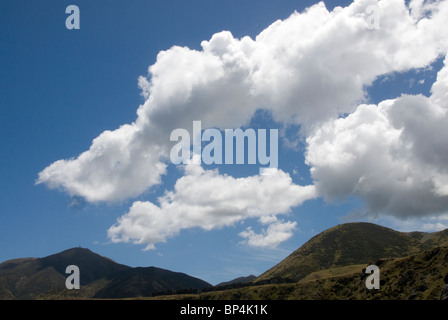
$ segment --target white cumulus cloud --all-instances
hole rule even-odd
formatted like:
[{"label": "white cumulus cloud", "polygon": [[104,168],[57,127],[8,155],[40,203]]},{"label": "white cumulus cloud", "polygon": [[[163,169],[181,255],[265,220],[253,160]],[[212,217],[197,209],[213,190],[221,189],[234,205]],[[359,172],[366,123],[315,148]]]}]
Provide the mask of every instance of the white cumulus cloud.
[{"label": "white cumulus cloud", "polygon": [[[249,37],[237,39],[228,31],[219,32],[201,43],[201,50],[175,46],[159,53],[156,60],[138,80],[145,102],[137,108],[137,119],[114,130],[106,131],[93,140],[90,148],[74,158],[55,161],[40,172],[36,182],[91,202],[112,202],[135,198],[153,186],[162,183],[169,162],[170,134],[176,128],[190,129],[194,120],[200,120],[203,128],[237,128],[247,124],[258,108],[270,111],[274,119],[285,125],[299,125],[308,145],[306,158],[316,186],[299,186],[292,183],[289,175],[279,170],[276,175],[235,178],[188,165],[183,176],[176,183],[175,189],[159,199],[159,204],[143,201],[135,202],[108,232],[111,240],[146,244],[149,249],[188,228],[198,227],[208,230],[230,225],[249,217],[261,217],[282,214],[316,195],[315,190],[327,199],[337,199],[352,195],[360,196],[366,203],[368,211],[391,213],[401,217],[442,212],[448,206],[447,141],[446,109],[447,93],[447,67],[440,72],[430,97],[404,95],[393,100],[384,101],[377,106],[365,104],[366,88],[381,75],[426,67],[448,51],[448,1],[410,1],[408,6],[404,0],[355,0],[351,5],[329,11],[322,2],[273,23],[253,39]],[[261,234],[248,229],[241,234],[251,245],[271,245],[289,238],[294,222],[273,221]],[[379,29],[368,29],[366,7],[376,4],[381,11]]]},{"label": "white cumulus cloud", "polygon": [[276,221],[275,215],[288,213],[292,207],[300,205],[306,200],[315,198],[314,185],[304,186],[295,185],[289,175],[279,170],[275,173],[270,175],[259,175],[242,178],[236,178],[226,175],[222,175],[216,170],[204,170],[200,165],[188,164],[185,168],[185,175],[177,181],[173,191],[166,192],[164,196],[158,199],[159,205],[149,202],[134,202],[128,213],[119,218],[116,224],[109,228],[108,233],[113,242],[131,242],[137,244],[146,244],[146,249],[153,249],[155,244],[159,242],[165,242],[168,238],[178,235],[181,230],[198,227],[207,230],[211,230],[233,225],[238,222],[251,217],[259,217],[263,223],[270,223],[267,240],[272,246],[290,238],[291,224],[281,224]]},{"label": "white cumulus cloud", "polygon": [[356,111],[346,117],[324,123],[311,135],[307,138],[307,148],[306,161],[311,167],[311,171],[318,193],[331,200],[356,195],[365,201],[367,213],[378,214],[389,214],[401,217],[422,216],[447,213],[448,203],[448,104],[446,97],[448,90],[448,59],[445,57],[445,65],[438,75],[436,83],[432,86],[432,94],[429,98],[422,95],[403,95],[395,99],[383,101],[377,105],[360,105]]},{"label": "white cumulus cloud", "polygon": [[246,239],[246,240],[242,242],[255,247],[275,247],[292,237],[293,233],[296,228],[297,222],[278,220],[276,216],[269,216],[265,217],[261,217],[259,221],[263,224],[268,224],[268,228],[263,229],[261,233],[257,233],[253,231],[252,227],[249,227],[245,230],[239,233],[240,236]]},{"label": "white cumulus cloud", "polygon": [[305,130],[321,122],[355,110],[357,105],[365,96],[365,88],[381,74],[426,66],[447,50],[447,30],[448,6],[447,1],[437,1],[424,4],[418,1],[411,2],[411,11],[402,0],[384,0],[376,3],[381,10],[380,30],[368,30],[366,20],[366,9],[373,1],[357,0],[346,8],[338,7],[329,12],[322,1],[300,13],[296,12],[284,20],[278,20],[264,30],[254,40],[247,36],[236,40],[228,30],[214,34],[210,40],[202,42],[200,51],[178,46],[160,52],[155,63],[148,68],[148,77],[140,77],[139,84],[147,101],[138,108],[136,121],[112,131],[106,131],[94,139],[90,148],[75,158],[56,161],[40,172],[36,183],[63,190],[73,196],[80,196],[91,202],[106,201],[119,201],[137,196],[152,186],[160,183],[165,172],[170,145],[170,132],[176,128],[190,128],[193,120],[201,120],[204,129],[214,126],[222,129],[239,127],[247,123],[258,108],[270,110],[277,121],[302,125]]}]

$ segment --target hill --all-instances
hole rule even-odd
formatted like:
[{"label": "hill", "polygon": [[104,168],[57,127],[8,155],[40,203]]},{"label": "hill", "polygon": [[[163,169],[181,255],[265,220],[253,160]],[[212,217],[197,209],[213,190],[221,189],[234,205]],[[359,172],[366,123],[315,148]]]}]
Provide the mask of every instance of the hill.
[{"label": "hill", "polygon": [[439,300],[444,283],[443,278],[448,272],[448,246],[444,246],[426,250],[405,258],[381,259],[374,262],[380,269],[380,289],[367,289],[365,285],[366,275],[362,270],[368,265],[358,265],[322,270],[315,272],[295,283],[273,284],[255,285],[242,288],[207,292],[188,297],[189,299],[210,300],[225,300],[229,299],[248,300],[262,299],[267,300]]},{"label": "hill", "polygon": [[106,279],[108,282],[105,286],[95,293],[94,298],[119,298],[152,296],[154,294],[168,294],[176,292],[195,292],[212,286],[210,284],[202,280],[187,275],[183,273],[175,272],[154,267],[149,267],[145,268],[139,267],[112,274]]},{"label": "hill", "polygon": [[342,224],[329,229],[315,236],[279,263],[255,279],[253,283],[276,283],[297,282],[313,272],[320,270],[367,263],[381,259],[404,257],[418,253],[435,246],[447,243],[448,237],[448,230],[435,233],[414,232],[410,233],[400,232],[371,223],[360,222]]},{"label": "hill", "polygon": [[[348,300],[352,299],[363,300],[379,299],[384,300],[438,300],[444,283],[443,278],[448,272],[448,230],[433,233],[415,232],[400,232],[369,223],[348,223],[331,228],[314,237],[281,262],[251,282],[232,287],[216,287],[200,294],[170,296],[170,299],[229,300],[255,300],[259,299],[270,300]],[[363,272],[370,263],[380,267],[380,290],[370,290],[366,288],[365,282],[368,275]],[[167,297],[156,297],[156,299],[163,299]]]},{"label": "hill", "polygon": [[[96,298],[115,298],[136,297],[161,293],[194,290],[194,292],[205,287],[212,287],[206,282],[187,275],[153,267],[145,268],[134,268],[117,263],[110,259],[99,255],[85,248],[73,248],[42,258],[26,258],[9,260],[0,264],[0,299],[51,299]],[[81,290],[68,290],[65,286],[65,282],[68,275],[64,271],[68,265],[77,265],[80,270],[80,276]]]},{"label": "hill", "polygon": [[108,274],[130,268],[103,257],[85,248],[72,248],[59,253],[42,258],[29,258],[9,260],[0,264],[0,299],[32,299],[37,297],[48,291],[65,288],[65,280],[68,275],[65,272],[66,267],[73,264],[77,265],[82,271],[82,275],[80,278],[81,285],[86,285]]},{"label": "hill", "polygon": [[52,268],[54,269],[66,278],[65,270],[68,265],[77,265],[82,271],[82,275],[80,278],[80,285],[86,285],[105,276],[106,275],[117,272],[131,269],[131,267],[117,263],[110,259],[97,254],[86,248],[73,248],[37,260],[39,263],[41,268]]},{"label": "hill", "polygon": [[[400,232],[370,223],[346,223],[326,230],[312,238],[282,261],[255,279],[251,276],[238,278],[214,287],[206,282],[183,273],[175,272],[154,267],[141,267],[133,268],[116,262],[83,248],[74,248],[42,258],[25,258],[9,260],[0,264],[0,299],[73,299],[134,298],[179,299],[356,299],[437,299],[443,284],[443,278],[448,272],[448,230],[433,233],[415,232]],[[368,290],[365,286],[366,275],[362,270],[369,264],[376,264],[381,269],[381,290]],[[81,290],[67,290],[65,268],[72,264],[77,265],[81,272]]]}]

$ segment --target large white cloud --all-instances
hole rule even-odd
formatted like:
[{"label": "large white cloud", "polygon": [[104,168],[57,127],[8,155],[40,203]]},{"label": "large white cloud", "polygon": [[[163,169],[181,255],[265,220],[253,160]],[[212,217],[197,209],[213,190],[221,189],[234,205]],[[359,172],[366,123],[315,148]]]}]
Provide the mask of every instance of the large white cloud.
[{"label": "large white cloud", "polygon": [[[447,110],[448,68],[441,70],[430,97],[406,95],[374,105],[362,104],[366,97],[366,89],[378,76],[427,66],[448,51],[448,1],[411,1],[407,7],[404,0],[357,0],[349,6],[328,11],[322,2],[300,13],[296,12],[286,19],[274,22],[254,39],[247,37],[237,39],[228,31],[219,32],[201,43],[202,51],[176,46],[158,54],[156,62],[148,68],[148,75],[139,78],[139,84],[146,101],[138,107],[136,120],[115,130],[106,131],[94,139],[89,149],[74,158],[56,161],[40,172],[37,183],[62,190],[75,197],[84,197],[88,202],[119,201],[136,197],[155,185],[163,182],[171,147],[170,134],[176,128],[191,129],[193,121],[200,120],[203,128],[237,128],[247,124],[258,108],[270,111],[274,119],[285,125],[299,125],[307,143],[306,163],[310,166],[316,186],[301,186],[294,184],[288,174],[280,170],[273,175],[236,178],[190,164],[185,167],[185,175],[176,182],[174,190],[168,192],[156,203],[137,201],[107,232],[112,241],[143,244],[149,249],[189,228],[215,229],[231,225],[248,218],[256,218],[266,227],[258,234],[250,227],[240,233],[246,243],[253,246],[275,246],[291,237],[297,223],[276,218],[317,195],[334,200],[354,195],[364,199],[368,213],[386,213],[399,217],[418,216],[443,213],[448,206],[447,140],[448,136]],[[380,10],[380,29],[368,29],[366,7],[375,3]]]},{"label": "large white cloud", "polygon": [[158,199],[159,205],[149,202],[135,201],[128,213],[119,218],[116,224],[109,228],[108,234],[113,242],[132,242],[136,244],[145,244],[147,249],[153,249],[155,244],[159,242],[165,242],[168,238],[178,235],[181,230],[198,227],[206,230],[210,230],[232,225],[239,221],[252,217],[259,218],[261,222],[270,225],[268,231],[272,231],[267,244],[271,246],[279,243],[290,237],[291,224],[280,224],[274,216],[288,213],[292,207],[300,205],[304,201],[315,197],[315,191],[314,186],[299,186],[294,184],[290,176],[280,170],[273,169],[274,173],[270,175],[259,175],[242,178],[236,178],[226,175],[220,175],[217,170],[205,170],[198,164],[187,164],[185,168],[185,175],[176,182],[174,189]]},{"label": "large white cloud", "polygon": [[333,200],[354,195],[363,199],[367,206],[366,211],[372,214],[388,214],[404,218],[442,214],[448,211],[448,102],[447,98],[448,86],[448,58],[445,58],[445,64],[432,88],[432,94],[429,98],[421,95],[403,95],[395,99],[383,101],[377,105],[360,105],[356,111],[346,117],[324,123],[307,139],[308,146],[306,160],[309,165],[319,194]]},{"label": "large white cloud", "polygon": [[201,120],[203,127],[236,128],[247,123],[258,107],[270,110],[276,120],[302,125],[305,133],[318,123],[355,110],[356,106],[365,96],[364,90],[377,76],[390,72],[426,66],[447,49],[447,28],[448,8],[447,1],[437,1],[422,5],[420,1],[412,1],[409,9],[402,0],[384,0],[377,3],[381,10],[380,30],[367,29],[366,6],[377,2],[358,0],[349,6],[328,11],[323,3],[317,4],[300,13],[296,12],[283,21],[276,21],[253,39],[247,37],[236,39],[227,31],[217,33],[208,41],[203,41],[201,51],[176,46],[159,53],[157,60],[148,70],[148,77],[141,77],[138,81],[147,101],[138,108],[136,121],[112,131],[106,131],[92,141],[91,148],[75,158],[56,161],[40,172],[37,182],[66,191],[73,196],[80,196],[91,202],[106,201],[118,201],[137,196],[152,186],[161,183],[166,166],[170,146],[169,133],[176,128],[190,128],[193,120]]},{"label": "large white cloud", "polygon": [[84,197],[88,202],[107,201],[118,201],[137,196],[152,185],[160,183],[161,175],[165,173],[166,164],[158,160],[165,150],[156,145],[134,143],[138,130],[136,125],[124,125],[114,131],[105,131],[98,137],[94,139],[89,150],[82,153],[76,159],[58,160],[44,170],[39,173],[38,183],[45,183],[51,188],[62,188],[71,195]]},{"label": "large white cloud", "polygon": [[[347,8],[336,8],[330,13],[321,2],[302,13],[296,13],[284,21],[277,21],[261,33],[255,40],[260,49],[253,54],[257,67],[253,77],[255,85],[254,90],[263,97],[266,105],[277,119],[286,122],[293,121],[308,127],[316,123],[354,110],[358,102],[364,98],[364,88],[369,85],[380,75],[395,71],[401,71],[425,66],[448,49],[446,23],[448,15],[448,7],[446,2],[423,6],[417,0],[410,3],[414,9],[410,11],[402,1],[396,0],[386,1],[356,1]],[[368,29],[366,25],[366,9],[371,4],[377,4],[380,11],[380,29]],[[430,14],[428,8],[435,8]]]}]

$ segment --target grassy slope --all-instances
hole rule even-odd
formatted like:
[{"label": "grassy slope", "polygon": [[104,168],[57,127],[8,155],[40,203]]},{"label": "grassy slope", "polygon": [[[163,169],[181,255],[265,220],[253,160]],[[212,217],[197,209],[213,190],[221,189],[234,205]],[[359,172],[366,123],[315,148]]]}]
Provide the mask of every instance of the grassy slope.
[{"label": "grassy slope", "polygon": [[285,259],[281,262],[258,277],[254,282],[295,282],[300,280],[313,272],[320,270],[358,264],[371,263],[381,258],[390,258],[407,256],[421,251],[420,246],[420,240],[405,233],[400,232],[370,223],[349,223],[336,226],[325,231],[315,236]]},{"label": "grassy slope", "polygon": [[406,300],[410,299],[423,300],[438,300],[443,286],[443,276],[448,273],[448,247],[444,246],[431,249],[408,257],[383,260],[377,261],[380,271],[381,286],[379,290],[368,290],[365,286],[366,275],[361,272],[367,265],[355,265],[318,271],[296,283],[274,284],[257,285],[243,288],[201,293],[197,295],[181,295],[156,297],[151,299],[189,299],[212,300],[250,300],[254,299],[281,300],[349,300],[353,299],[358,300]]},{"label": "grassy slope", "polygon": [[[183,295],[160,297],[154,299],[323,299],[438,299],[443,285],[443,276],[448,273],[448,230],[432,233],[415,232],[404,233],[367,223],[350,223],[329,229],[314,237],[280,263],[256,279],[253,286],[202,293],[198,295]],[[369,264],[376,264],[381,268],[381,290],[369,290],[365,288],[365,276],[361,271]],[[279,280],[288,281],[290,283],[274,283]],[[264,279],[269,284],[262,284]]]}]

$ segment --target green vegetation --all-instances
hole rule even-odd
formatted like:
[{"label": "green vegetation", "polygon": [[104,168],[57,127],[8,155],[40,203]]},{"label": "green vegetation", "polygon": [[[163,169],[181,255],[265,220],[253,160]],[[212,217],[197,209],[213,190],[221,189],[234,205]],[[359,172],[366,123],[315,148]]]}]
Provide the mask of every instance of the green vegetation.
[{"label": "green vegetation", "polygon": [[324,279],[349,275],[360,273],[360,269],[361,271],[367,265],[361,264],[359,265],[350,265],[348,266],[329,269],[327,269],[316,271],[311,273],[301,280],[299,281],[302,283],[309,281]]},{"label": "green vegetation", "polygon": [[263,283],[271,281],[284,282],[297,282],[313,272],[321,270],[359,264],[371,263],[381,258],[390,258],[407,256],[421,251],[421,241],[410,235],[370,223],[349,223],[336,226],[325,231],[315,236],[285,259],[281,262],[257,278],[254,282]]},{"label": "green vegetation", "polygon": [[362,271],[367,265],[356,265],[318,271],[311,274],[297,283],[272,284],[256,285],[233,289],[206,292],[200,294],[184,296],[154,297],[150,299],[168,299],[213,300],[376,300],[406,300],[410,299],[423,300],[438,300],[444,283],[443,278],[448,272],[448,246],[443,246],[432,249],[404,258],[387,259],[377,261],[380,271],[381,286],[379,290],[365,288],[365,280],[367,276]]},{"label": "green vegetation", "polygon": [[[238,278],[215,287],[199,279],[183,274],[153,267],[141,268],[131,268],[96,254],[87,249],[76,248],[43,258],[27,258],[10,260],[0,264],[0,299],[118,299],[211,300],[278,299],[282,300],[293,299],[313,300],[348,299],[439,299],[443,284],[443,278],[448,272],[448,230],[432,233],[415,232],[407,233],[399,232],[370,223],[348,223],[331,228],[315,236],[281,262],[255,279],[251,276]],[[81,290],[66,290],[65,285],[65,267],[71,264],[79,266],[81,270]],[[368,290],[365,285],[365,280],[368,275],[363,272],[369,263],[380,267],[380,290]]]},{"label": "green vegetation", "polygon": [[[153,267],[143,268],[133,268],[119,264],[109,259],[84,248],[72,248],[59,253],[42,258],[31,258],[10,260],[0,264],[0,299],[81,299],[104,298],[123,298],[128,297],[151,296],[157,294],[167,294],[184,291],[189,293],[196,292],[205,287],[212,287],[207,282],[184,274]],[[77,265],[81,271],[81,288],[77,290],[68,290],[65,286],[66,277],[65,270],[67,266],[72,264]]]}]

